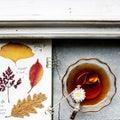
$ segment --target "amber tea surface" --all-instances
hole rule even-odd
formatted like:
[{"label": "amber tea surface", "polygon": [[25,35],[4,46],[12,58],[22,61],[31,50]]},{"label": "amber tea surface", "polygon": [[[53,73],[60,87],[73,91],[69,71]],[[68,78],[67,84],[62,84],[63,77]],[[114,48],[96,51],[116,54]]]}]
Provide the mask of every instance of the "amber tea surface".
[{"label": "amber tea surface", "polygon": [[[75,89],[77,85],[81,85],[81,86],[85,91],[86,98],[85,99],[81,104],[82,105],[92,105],[96,104],[105,98],[110,88],[110,83],[109,78],[105,70],[101,67],[95,64],[91,63],[85,63],[83,64],[82,64],[74,68],[70,73],[67,79],[67,89],[68,93],[70,93]],[[91,74],[96,75],[97,75],[99,79],[99,80],[94,83],[90,84],[87,84],[86,79],[87,76]]]}]

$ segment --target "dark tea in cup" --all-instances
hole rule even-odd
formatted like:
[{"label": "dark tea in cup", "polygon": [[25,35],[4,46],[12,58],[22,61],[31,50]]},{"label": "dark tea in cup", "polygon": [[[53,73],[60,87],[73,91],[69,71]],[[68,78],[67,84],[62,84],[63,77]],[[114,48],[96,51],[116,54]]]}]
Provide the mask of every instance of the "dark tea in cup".
[{"label": "dark tea in cup", "polygon": [[[91,105],[95,104],[99,102],[106,97],[107,94],[110,88],[110,82],[109,78],[104,69],[99,66],[95,64],[89,63],[85,63],[75,67],[70,73],[67,80],[67,89],[68,93],[70,93],[75,89],[77,85],[81,85],[81,89],[82,87],[85,91],[86,98],[85,99],[81,104],[82,105]],[[89,78],[91,75],[91,79],[95,77],[96,74],[98,76],[98,80],[96,80],[96,81],[92,83],[88,83],[86,82],[87,78]]]}]

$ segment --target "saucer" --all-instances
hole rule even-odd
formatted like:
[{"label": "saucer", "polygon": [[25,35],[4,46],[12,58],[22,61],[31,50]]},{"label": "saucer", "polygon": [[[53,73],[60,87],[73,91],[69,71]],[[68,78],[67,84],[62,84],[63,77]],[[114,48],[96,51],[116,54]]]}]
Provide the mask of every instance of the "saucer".
[{"label": "saucer", "polygon": [[[110,104],[116,92],[116,79],[115,75],[112,71],[109,65],[105,62],[104,62],[97,58],[83,58],[81,59],[80,59],[68,66],[68,67],[62,79],[62,93],[64,97],[66,97],[68,104],[73,108],[75,108],[76,104],[74,100],[73,100],[71,96],[67,97],[70,93],[75,88],[76,82],[77,77],[86,72],[96,72],[94,73],[98,74],[100,81],[100,87],[101,91],[95,97],[88,97],[91,99],[87,99],[87,96],[86,99],[81,103],[81,107],[80,111],[83,112],[93,112],[98,111],[107,106]],[[86,96],[89,91],[91,95],[92,96],[97,92],[94,92],[98,90],[96,86],[94,87],[95,89],[94,91],[92,85],[87,85],[89,86],[88,89],[85,88],[86,92],[87,91]],[[92,89],[89,89],[90,88]]]}]

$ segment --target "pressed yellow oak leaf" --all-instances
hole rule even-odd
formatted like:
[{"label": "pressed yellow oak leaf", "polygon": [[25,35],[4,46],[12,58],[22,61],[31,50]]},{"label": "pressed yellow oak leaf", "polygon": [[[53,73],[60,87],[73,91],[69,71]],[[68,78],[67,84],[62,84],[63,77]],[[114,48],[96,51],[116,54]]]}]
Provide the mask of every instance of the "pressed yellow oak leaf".
[{"label": "pressed yellow oak leaf", "polygon": [[47,98],[45,94],[39,93],[38,94],[34,94],[32,98],[31,97],[29,94],[25,100],[25,98],[22,100],[19,99],[16,105],[14,105],[11,111],[11,116],[15,117],[24,118],[24,116],[28,116],[29,118],[30,114],[31,113],[32,113],[36,114],[37,112],[35,108],[43,108],[44,106],[41,102],[45,101]]},{"label": "pressed yellow oak leaf", "polygon": [[31,57],[35,54],[33,53],[31,48],[26,45],[19,43],[15,43],[9,42],[11,43],[8,43],[1,47],[0,53],[0,57],[1,56],[5,58],[8,58],[15,62],[20,59],[23,59]]}]

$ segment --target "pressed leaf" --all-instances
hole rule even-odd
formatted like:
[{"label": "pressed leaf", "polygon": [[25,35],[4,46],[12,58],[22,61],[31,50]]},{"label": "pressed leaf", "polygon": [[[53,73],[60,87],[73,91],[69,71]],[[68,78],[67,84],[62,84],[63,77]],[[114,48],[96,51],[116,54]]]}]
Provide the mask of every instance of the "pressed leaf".
[{"label": "pressed leaf", "polygon": [[7,90],[7,96],[8,102],[10,102],[9,93],[9,89],[12,87],[14,87],[16,90],[19,84],[20,85],[22,82],[21,78],[17,79],[19,80],[15,80],[14,76],[15,78],[15,75],[9,66],[8,66],[7,70],[6,70],[1,74],[4,76],[0,77],[0,92],[5,92],[3,91]]},{"label": "pressed leaf", "polygon": [[41,64],[38,59],[37,59],[36,63],[31,66],[29,73],[29,77],[31,88],[28,92],[29,93],[35,85],[37,85],[40,80],[42,79],[43,73],[43,68]]},{"label": "pressed leaf", "polygon": [[17,60],[31,57],[35,54],[33,53],[31,48],[23,44],[10,42],[10,43],[5,44],[7,45],[2,46],[0,52],[0,56],[11,59],[12,61],[16,62]]},{"label": "pressed leaf", "polygon": [[32,96],[28,95],[27,100],[30,101],[31,101],[31,97]]},{"label": "pressed leaf", "polygon": [[45,106],[41,103],[47,99],[46,95],[41,93],[37,93],[39,94],[34,94],[32,98],[31,97],[29,94],[25,100],[25,98],[22,100],[19,99],[16,105],[14,105],[11,111],[11,116],[22,118],[24,118],[24,116],[30,116],[30,113],[32,113],[36,114],[37,112],[35,108],[42,108]]}]

